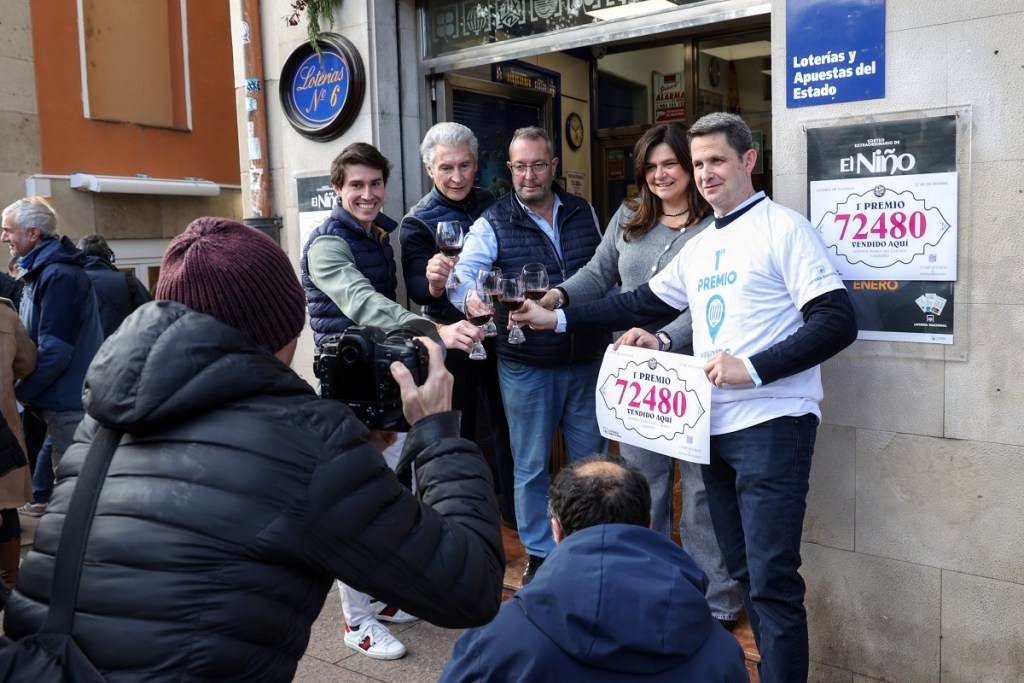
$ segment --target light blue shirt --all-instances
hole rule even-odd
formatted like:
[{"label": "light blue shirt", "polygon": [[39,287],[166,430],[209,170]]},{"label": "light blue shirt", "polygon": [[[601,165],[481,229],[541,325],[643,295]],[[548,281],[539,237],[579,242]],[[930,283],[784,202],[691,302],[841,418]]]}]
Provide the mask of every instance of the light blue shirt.
[{"label": "light blue shirt", "polygon": [[[453,294],[449,291],[449,298],[452,304],[464,312],[464,304],[466,297],[474,286],[478,270],[491,268],[496,261],[498,248],[496,235],[490,223],[482,216],[474,222],[465,240],[455,271],[462,284]],[[554,219],[554,225],[530,209],[513,193],[512,197],[551,241],[560,259],[562,258],[558,229],[559,215],[563,205],[558,195],[554,193],[554,201],[552,215]],[[595,213],[595,227],[597,222]]]}]

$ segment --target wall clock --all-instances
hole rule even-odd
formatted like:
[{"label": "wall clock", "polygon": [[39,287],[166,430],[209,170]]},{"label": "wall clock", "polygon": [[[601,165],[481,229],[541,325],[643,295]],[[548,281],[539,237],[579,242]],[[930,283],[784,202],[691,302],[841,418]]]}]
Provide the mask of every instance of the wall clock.
[{"label": "wall clock", "polygon": [[709,82],[712,87],[716,87],[719,85],[721,78],[721,67],[719,59],[712,57],[708,63],[708,76]]},{"label": "wall clock", "polygon": [[584,138],[584,129],[582,119],[578,113],[572,112],[567,116],[565,124],[565,131],[566,139],[569,145],[573,150],[577,150],[582,146]]}]

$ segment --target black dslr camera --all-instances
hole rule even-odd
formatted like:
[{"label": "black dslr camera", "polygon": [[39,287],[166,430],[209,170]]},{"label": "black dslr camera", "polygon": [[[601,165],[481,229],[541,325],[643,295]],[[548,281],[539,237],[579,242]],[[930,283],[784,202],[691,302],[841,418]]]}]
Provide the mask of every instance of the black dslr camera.
[{"label": "black dslr camera", "polygon": [[321,384],[321,397],[342,401],[350,407],[359,419],[372,429],[408,432],[409,426],[403,414],[400,390],[390,371],[391,362],[400,362],[409,369],[417,385],[421,385],[427,377],[429,364],[428,354],[423,346],[412,338],[417,332],[403,327],[386,333],[379,328],[367,326],[350,326],[338,337],[322,344],[314,356],[314,372]]}]

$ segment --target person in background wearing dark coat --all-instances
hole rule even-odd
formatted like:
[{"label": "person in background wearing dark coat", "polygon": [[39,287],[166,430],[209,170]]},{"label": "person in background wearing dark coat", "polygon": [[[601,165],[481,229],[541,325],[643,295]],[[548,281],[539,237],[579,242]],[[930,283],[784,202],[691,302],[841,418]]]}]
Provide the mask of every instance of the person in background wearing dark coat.
[{"label": "person in background wearing dark coat", "polygon": [[59,537],[74,487],[100,423],[124,432],[103,485],[87,547],[72,636],[88,658],[109,681],[155,683],[189,681],[291,682],[334,577],[446,628],[462,628],[487,623],[498,610],[505,564],[490,470],[476,445],[459,437],[458,414],[450,410],[451,376],[444,370],[440,346],[420,337],[430,356],[425,384],[416,387],[408,368],[392,366],[410,428],[399,468],[416,467],[418,496],[406,489],[369,439],[369,431],[343,403],[322,398],[289,367],[305,320],[305,299],[291,262],[276,242],[257,230],[224,218],[199,218],[171,242],[162,263],[156,301],[142,306],[103,344],[86,377],[84,393],[87,415],[57,472],[58,481],[5,612],[3,631],[16,640],[38,631],[46,616]]},{"label": "person in background wearing dark coat", "polygon": [[122,273],[114,264],[114,253],[107,244],[102,235],[92,234],[78,240],[78,247],[85,256],[85,274],[89,276],[100,308],[100,321],[103,325],[103,339],[109,337],[128,316],[138,307],[153,300],[145,286],[136,278],[134,273]]},{"label": "person in background wearing dark coat", "polygon": [[9,264],[7,273],[0,273],[0,298],[4,298],[8,299],[13,303],[15,311],[19,310],[24,283],[17,278],[18,271],[17,258],[12,256]]},{"label": "person in background wearing dark coat", "polygon": [[82,391],[85,373],[103,339],[93,286],[84,271],[85,257],[68,237],[58,235],[57,214],[46,201],[38,197],[25,197],[3,209],[1,241],[9,245],[11,256],[18,257],[19,277],[24,286],[19,315],[37,349],[36,370],[16,383],[15,393],[18,400],[39,410],[46,421],[52,443],[52,462],[57,466],[83,416]]},{"label": "person in background wearing dark coat", "polygon": [[706,577],[684,550],[650,527],[650,489],[642,474],[617,456],[600,455],[576,461],[559,472],[551,487],[549,498],[550,523],[556,546],[530,583],[503,604],[497,617],[488,625],[467,631],[459,640],[438,683],[466,683],[470,681],[585,681],[589,683],[648,681],[716,683],[748,683],[740,644],[712,615],[705,597]]}]

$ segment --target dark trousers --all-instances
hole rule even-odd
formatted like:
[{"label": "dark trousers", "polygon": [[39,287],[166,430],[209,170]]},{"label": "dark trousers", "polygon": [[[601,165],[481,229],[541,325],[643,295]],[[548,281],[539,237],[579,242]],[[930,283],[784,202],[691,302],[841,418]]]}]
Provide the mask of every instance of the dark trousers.
[{"label": "dark trousers", "polygon": [[807,680],[809,663],[806,610],[804,606],[805,584],[798,571],[801,564],[800,545],[812,457],[818,420],[812,413],[796,417],[781,417],[731,433],[711,437],[711,463],[703,468],[709,508],[726,567],[743,588],[744,600],[761,657],[759,667],[762,683],[801,683]]},{"label": "dark trousers", "polygon": [[507,421],[501,396],[497,373],[497,353],[494,348],[492,339],[484,339],[484,346],[488,356],[486,360],[470,360],[467,353],[454,349],[446,351],[445,365],[454,378],[452,408],[462,411],[461,436],[479,444],[490,465],[501,507],[502,516],[509,520],[515,519],[513,462]]}]

